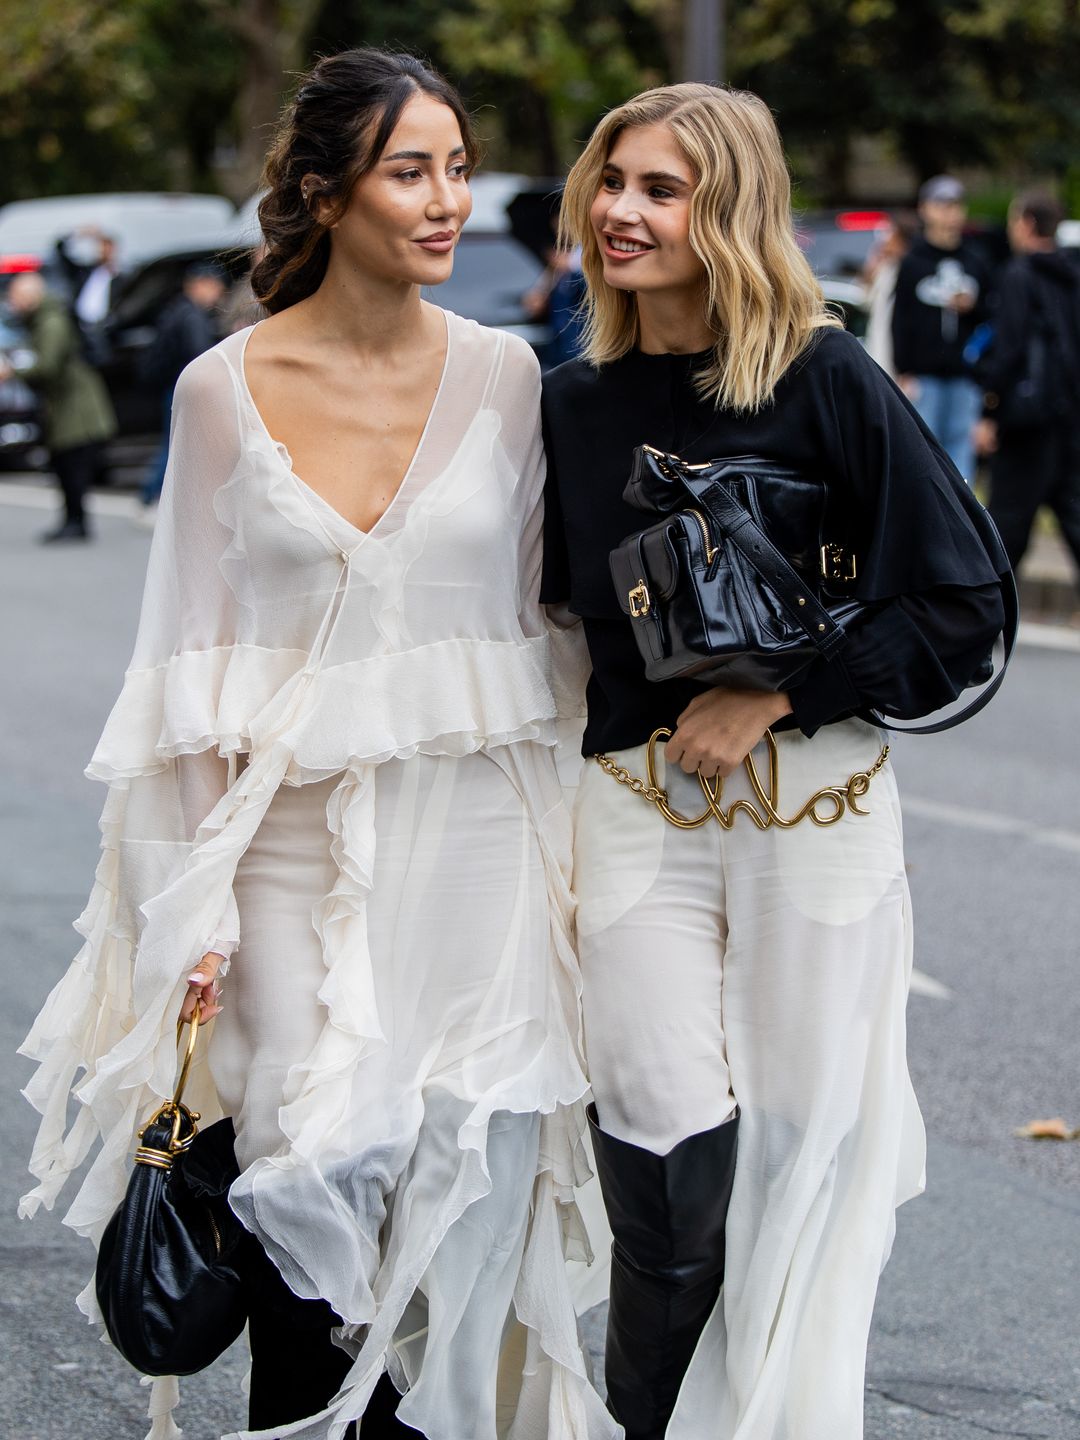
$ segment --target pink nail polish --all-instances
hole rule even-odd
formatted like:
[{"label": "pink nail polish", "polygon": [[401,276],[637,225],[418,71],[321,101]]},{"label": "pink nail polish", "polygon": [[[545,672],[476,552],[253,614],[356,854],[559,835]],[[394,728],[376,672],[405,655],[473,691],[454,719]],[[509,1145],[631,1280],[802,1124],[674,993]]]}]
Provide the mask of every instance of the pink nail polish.
[{"label": "pink nail polish", "polygon": [[196,972],[188,976],[188,983],[197,984],[204,984],[208,981],[209,977],[200,972]]}]

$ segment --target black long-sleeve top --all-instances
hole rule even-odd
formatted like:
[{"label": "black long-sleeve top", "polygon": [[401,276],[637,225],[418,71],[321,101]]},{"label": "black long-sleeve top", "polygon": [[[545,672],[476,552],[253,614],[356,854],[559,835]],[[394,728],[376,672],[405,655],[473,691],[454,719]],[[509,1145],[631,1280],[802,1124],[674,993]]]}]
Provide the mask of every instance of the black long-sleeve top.
[{"label": "black long-sleeve top", "polygon": [[981,668],[1003,622],[1002,586],[1009,565],[982,507],[899,391],[849,333],[823,329],[781,379],[771,402],[755,415],[737,414],[700,400],[692,379],[702,357],[632,352],[599,370],[580,360],[569,361],[544,377],[543,411],[548,463],[542,599],[582,616],[593,667],[583,748],[585,755],[642,744],[658,726],[672,726],[691,699],[709,687],[696,682],[648,680],[630,623],[619,608],[608,566],[609,553],[627,535],[643,528],[648,519],[622,499],[634,448],[645,442],[694,462],[748,453],[769,457],[825,480],[833,503],[849,503],[858,569],[856,596],[866,607],[838,657],[817,662],[790,695],[794,714],[785,721],[811,735],[823,724],[871,708],[905,719],[926,714],[954,700]]}]

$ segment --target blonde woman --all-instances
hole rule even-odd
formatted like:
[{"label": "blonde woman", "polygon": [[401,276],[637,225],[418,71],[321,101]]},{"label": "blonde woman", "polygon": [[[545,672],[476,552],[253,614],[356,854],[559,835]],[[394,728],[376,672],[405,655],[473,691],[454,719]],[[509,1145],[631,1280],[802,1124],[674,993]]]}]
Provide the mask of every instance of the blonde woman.
[{"label": "blonde woman", "polygon": [[[883,735],[860,715],[878,706],[900,717],[930,713],[972,682],[1002,625],[1005,559],[979,505],[899,392],[830,314],[791,234],[789,179],[773,118],[755,95],[684,84],[643,93],[604,118],[566,182],[563,212],[566,241],[581,245],[588,290],[585,353],[547,376],[543,398],[549,463],[544,598],[581,616],[592,663],[584,754],[607,762],[586,765],[577,803],[574,877],[598,1168],[615,1240],[607,1360],[608,1404],[634,1440],[854,1440],[861,1435],[864,1355],[878,1275],[890,1248],[895,1207],[923,1187],[924,1136],[905,1061],[905,1004],[911,960],[911,927],[895,778],[880,763],[861,808],[831,825],[758,826],[745,810],[756,801],[745,757],[768,776],[767,729],[776,736],[776,813],[791,819],[814,792],[875,768]],[[644,521],[622,498],[634,447],[646,443],[694,462],[753,453],[824,479],[851,526],[860,610],[840,658],[816,663],[787,694],[650,681],[609,576],[608,553]],[[703,812],[701,777],[724,777],[722,807],[731,824],[679,829],[627,782],[646,777],[649,740],[661,726],[674,733],[653,755],[669,809],[690,819]]]}]

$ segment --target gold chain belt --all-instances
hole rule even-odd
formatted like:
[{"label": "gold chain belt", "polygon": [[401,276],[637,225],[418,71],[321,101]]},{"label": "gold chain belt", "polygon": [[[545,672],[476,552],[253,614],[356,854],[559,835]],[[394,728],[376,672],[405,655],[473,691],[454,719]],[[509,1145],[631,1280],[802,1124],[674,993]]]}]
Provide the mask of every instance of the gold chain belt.
[{"label": "gold chain belt", "polygon": [[[857,816],[869,814],[856,803],[867,795],[872,780],[888,759],[890,748],[886,743],[871,768],[851,774],[846,784],[821,788],[811,796],[792,818],[784,818],[777,810],[779,795],[779,766],[778,745],[770,729],[765,732],[769,758],[769,782],[767,791],[762,784],[752,754],[746,755],[743,764],[761,811],[750,800],[739,799],[725,810],[721,805],[724,777],[707,778],[699,772],[697,776],[707,806],[701,815],[690,819],[671,808],[666,791],[657,784],[656,746],[672,736],[672,730],[661,727],[651,735],[646,752],[647,781],[635,776],[605,753],[593,757],[604,771],[657,808],[666,820],[680,829],[695,829],[714,819],[726,830],[730,830],[739,811],[744,811],[761,830],[774,826],[788,829],[807,819],[822,827],[834,825],[849,811]],[[821,805],[828,807],[823,813],[817,808]]]}]

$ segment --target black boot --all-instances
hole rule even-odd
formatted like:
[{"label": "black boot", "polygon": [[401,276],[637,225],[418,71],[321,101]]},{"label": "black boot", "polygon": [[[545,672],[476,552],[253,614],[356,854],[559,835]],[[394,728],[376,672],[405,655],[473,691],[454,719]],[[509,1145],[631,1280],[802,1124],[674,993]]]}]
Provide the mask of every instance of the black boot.
[{"label": "black boot", "polygon": [[[252,1430],[266,1429],[290,1423],[321,1411],[336,1393],[352,1365],[348,1354],[332,1342],[331,1331],[341,1320],[325,1300],[300,1299],[287,1285],[261,1246],[252,1240],[244,1252],[244,1276],[250,1297],[249,1338],[252,1362],[248,1425]],[[399,1395],[387,1373],[379,1378],[361,1421],[348,1427],[345,1440],[404,1440],[421,1434],[396,1418]]]},{"label": "black boot", "polygon": [[609,1135],[598,1127],[595,1107],[588,1107],[597,1171],[614,1239],[605,1366],[609,1408],[625,1429],[627,1440],[663,1440],[687,1368],[707,1320],[718,1298],[724,1274],[726,1217],[732,1189],[737,1144],[738,1112],[720,1126],[685,1138],[663,1157]]},{"label": "black boot", "polygon": [[85,541],[91,538],[85,519],[79,520],[67,519],[60,523],[53,529],[44,533],[40,537],[41,542],[45,544],[73,541]]}]

